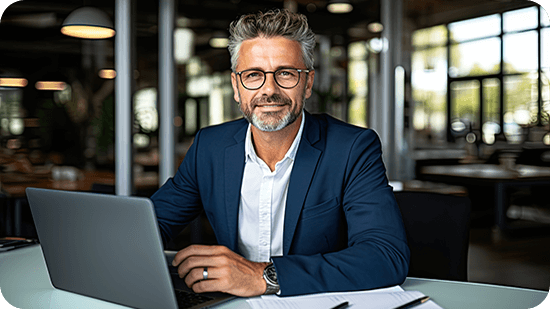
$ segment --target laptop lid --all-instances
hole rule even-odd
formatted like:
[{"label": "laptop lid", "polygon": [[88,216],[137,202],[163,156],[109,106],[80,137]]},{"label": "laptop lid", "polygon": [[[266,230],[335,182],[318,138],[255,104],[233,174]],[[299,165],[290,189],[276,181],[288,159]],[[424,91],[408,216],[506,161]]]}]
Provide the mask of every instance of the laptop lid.
[{"label": "laptop lid", "polygon": [[52,284],[55,288],[135,308],[178,308],[165,258],[152,202],[146,198],[131,197],[30,188],[26,192]]}]

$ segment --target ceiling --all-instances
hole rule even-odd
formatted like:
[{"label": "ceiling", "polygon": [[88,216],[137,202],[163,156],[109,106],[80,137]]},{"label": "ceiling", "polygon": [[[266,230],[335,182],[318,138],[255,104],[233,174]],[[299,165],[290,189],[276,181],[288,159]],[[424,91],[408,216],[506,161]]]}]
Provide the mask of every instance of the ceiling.
[{"label": "ceiling", "polygon": [[[16,70],[26,75],[41,75],[62,69],[74,70],[98,61],[97,54],[104,54],[105,65],[112,65],[114,39],[104,40],[100,43],[67,37],[61,34],[59,30],[62,22],[71,11],[86,4],[101,8],[114,19],[114,0],[23,0],[12,5],[5,11],[0,24],[0,72],[8,70]],[[240,15],[267,9],[284,7],[284,0],[181,0],[176,2],[178,18],[185,17],[185,25],[195,32],[195,53],[210,64],[214,71],[221,71],[229,69],[229,56],[226,49],[213,49],[207,43],[215,31],[227,31],[230,22]],[[379,20],[380,0],[351,0],[354,9],[351,13],[339,15],[329,13],[326,8],[327,0],[296,0],[298,11],[306,15],[315,33],[331,37],[334,44],[342,44],[356,40],[363,40],[376,36],[366,30],[366,24]],[[535,3],[525,0],[404,0],[404,14],[414,27],[423,27],[486,14],[515,7],[532,5]],[[136,38],[134,51],[138,71],[149,71],[156,75],[158,48],[158,1],[140,0],[134,1]]]}]

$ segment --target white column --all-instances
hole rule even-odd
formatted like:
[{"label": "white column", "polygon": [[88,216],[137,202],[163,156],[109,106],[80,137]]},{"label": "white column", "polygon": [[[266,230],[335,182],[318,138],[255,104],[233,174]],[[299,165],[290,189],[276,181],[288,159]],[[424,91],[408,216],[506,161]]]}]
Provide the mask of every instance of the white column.
[{"label": "white column", "polygon": [[[381,0],[381,21],[384,27],[382,34],[382,39],[384,43],[384,47],[380,55],[381,70],[380,71],[380,80],[381,98],[380,102],[372,102],[371,107],[373,112],[372,116],[383,121],[377,121],[375,129],[381,138],[383,150],[383,159],[386,165],[388,178],[391,180],[399,180],[398,165],[399,158],[396,153],[398,146],[403,142],[401,133],[396,136],[396,126],[395,77],[395,67],[401,64],[402,17],[403,19],[402,4],[402,0]],[[401,137],[400,141],[396,140],[397,137]]]},{"label": "white column", "polygon": [[175,129],[173,121],[175,114],[176,98],[176,80],[175,69],[174,46],[175,5],[175,0],[160,0],[159,7],[159,23],[158,27],[159,31],[159,95],[159,186],[163,185],[166,180],[174,175],[175,171]]},{"label": "white column", "polygon": [[116,0],[115,7],[115,27],[116,31],[115,42],[115,69],[117,73],[115,80],[115,191],[117,195],[123,195],[128,196],[132,194],[133,188],[132,167],[133,165],[132,148],[132,79],[133,75],[131,63],[132,56],[131,49],[132,34],[131,27],[131,0]]}]

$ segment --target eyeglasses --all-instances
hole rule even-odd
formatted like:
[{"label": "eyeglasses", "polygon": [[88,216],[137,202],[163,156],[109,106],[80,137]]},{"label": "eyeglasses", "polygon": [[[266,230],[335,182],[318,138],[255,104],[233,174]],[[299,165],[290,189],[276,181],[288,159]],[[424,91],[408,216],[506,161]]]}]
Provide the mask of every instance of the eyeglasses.
[{"label": "eyeglasses", "polygon": [[260,88],[264,85],[266,78],[266,74],[270,73],[273,74],[276,84],[282,88],[288,89],[293,88],[297,86],[300,80],[300,73],[304,72],[307,74],[312,70],[306,70],[290,68],[283,68],[273,71],[265,72],[261,70],[255,69],[244,70],[240,72],[236,72],[235,74],[239,75],[242,83],[243,87],[249,90],[256,90]]}]

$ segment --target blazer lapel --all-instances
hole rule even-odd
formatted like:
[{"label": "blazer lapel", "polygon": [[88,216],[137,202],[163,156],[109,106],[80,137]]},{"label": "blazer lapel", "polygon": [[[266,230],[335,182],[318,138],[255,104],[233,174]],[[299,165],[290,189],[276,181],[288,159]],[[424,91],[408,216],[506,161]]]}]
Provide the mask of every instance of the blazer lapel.
[{"label": "blazer lapel", "polygon": [[283,254],[287,255],[289,251],[301,211],[317,166],[322,151],[313,146],[320,139],[320,127],[316,119],[306,112],[306,120],[303,135],[296,156],[296,158],[290,178],[285,213],[284,224],[283,247]]},{"label": "blazer lapel", "polygon": [[228,238],[231,242],[230,249],[235,252],[238,252],[237,230],[238,228],[238,212],[240,200],[240,192],[244,170],[245,156],[244,141],[245,141],[247,126],[244,126],[244,128],[238,131],[234,136],[237,143],[226,148],[225,153],[225,209],[226,213]]}]

